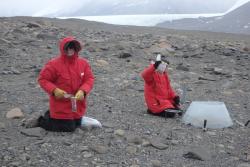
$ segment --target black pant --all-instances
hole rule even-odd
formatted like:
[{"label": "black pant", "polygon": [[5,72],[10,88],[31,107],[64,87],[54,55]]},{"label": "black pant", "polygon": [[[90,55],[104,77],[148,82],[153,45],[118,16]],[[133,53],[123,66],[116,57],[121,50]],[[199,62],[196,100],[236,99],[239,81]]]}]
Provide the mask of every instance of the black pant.
[{"label": "black pant", "polygon": [[167,118],[171,118],[175,117],[176,113],[171,112],[167,112],[167,110],[165,110],[159,113],[154,113],[150,110],[148,108],[147,112],[152,115],[159,116]]},{"label": "black pant", "polygon": [[71,132],[75,131],[75,129],[81,125],[81,119],[76,119],[72,120],[66,119],[55,119],[50,117],[49,111],[47,111],[44,116],[40,116],[38,120],[38,126],[42,128],[49,131],[62,132]]}]

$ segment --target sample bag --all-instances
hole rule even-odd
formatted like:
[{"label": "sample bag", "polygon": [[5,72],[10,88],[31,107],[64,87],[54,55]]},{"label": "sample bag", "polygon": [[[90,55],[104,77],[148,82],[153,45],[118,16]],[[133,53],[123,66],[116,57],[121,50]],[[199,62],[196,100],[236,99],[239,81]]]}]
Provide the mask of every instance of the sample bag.
[{"label": "sample bag", "polygon": [[89,117],[83,116],[85,117],[82,117],[81,123],[81,127],[85,128],[89,128],[87,129],[92,128],[102,128],[102,124],[97,120]]}]

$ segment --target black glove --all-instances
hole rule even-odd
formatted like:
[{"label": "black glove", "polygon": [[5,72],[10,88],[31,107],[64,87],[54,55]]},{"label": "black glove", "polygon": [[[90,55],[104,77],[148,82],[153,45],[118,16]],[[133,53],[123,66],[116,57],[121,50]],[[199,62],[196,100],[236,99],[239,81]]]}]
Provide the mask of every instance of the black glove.
[{"label": "black glove", "polygon": [[175,96],[173,100],[175,104],[175,105],[179,105],[180,103],[180,97],[179,96]]},{"label": "black glove", "polygon": [[154,63],[154,67],[156,70],[161,63],[161,61],[157,61]]}]

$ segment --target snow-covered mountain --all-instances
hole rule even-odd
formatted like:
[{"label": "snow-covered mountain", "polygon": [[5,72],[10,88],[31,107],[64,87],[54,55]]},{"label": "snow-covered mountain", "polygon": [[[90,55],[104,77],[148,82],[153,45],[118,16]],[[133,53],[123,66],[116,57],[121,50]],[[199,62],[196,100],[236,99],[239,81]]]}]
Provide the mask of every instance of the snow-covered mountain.
[{"label": "snow-covered mountain", "polygon": [[71,13],[70,16],[91,16],[114,15],[125,15],[148,14],[164,14],[168,13],[175,14],[184,14],[205,13],[223,13],[228,9],[234,4],[236,0],[227,0],[227,2],[220,1],[216,0],[205,1],[201,0],[153,0],[155,1],[149,0],[140,0],[136,1],[132,0],[96,0],[98,1],[93,1],[89,3],[84,4],[80,9],[76,11]]},{"label": "snow-covered mountain", "polygon": [[224,12],[230,8],[237,0],[211,0],[207,1],[201,0],[135,0],[94,0],[96,1],[90,0],[41,0],[43,1],[37,0],[9,0],[7,1],[2,1],[0,7],[0,16],[35,16],[58,17],[81,16],[92,16],[115,15],[131,15],[142,14],[146,15],[155,14],[164,14],[168,13],[173,14],[216,13]]},{"label": "snow-covered mountain", "polygon": [[225,14],[226,14],[234,10],[247,3],[250,2],[250,0],[239,0],[230,8],[228,8],[230,9],[226,11]]},{"label": "snow-covered mountain", "polygon": [[225,13],[225,15],[218,17],[207,18],[189,19],[185,19],[177,20],[170,22],[164,22],[157,25],[157,26],[162,27],[170,28],[174,29],[193,30],[211,31],[218,32],[237,33],[250,34],[250,2],[249,0],[241,1],[234,6]]}]

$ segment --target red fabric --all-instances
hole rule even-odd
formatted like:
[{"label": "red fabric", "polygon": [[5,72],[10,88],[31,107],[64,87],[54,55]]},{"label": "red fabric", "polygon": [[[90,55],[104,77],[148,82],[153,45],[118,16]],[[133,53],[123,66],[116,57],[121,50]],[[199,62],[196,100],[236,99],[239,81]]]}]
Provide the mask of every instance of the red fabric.
[{"label": "red fabric", "polygon": [[84,114],[86,110],[86,97],[81,101],[77,101],[77,112],[72,112],[71,107],[71,103],[70,99],[56,99],[53,94],[54,88],[59,88],[65,91],[69,94],[75,95],[78,90],[82,90],[88,94],[91,90],[93,86],[94,82],[94,77],[92,73],[91,68],[86,59],[79,57],[77,51],[72,57],[68,57],[64,52],[64,45],[69,42],[74,41],[80,46],[82,45],[72,37],[68,37],[60,40],[60,55],[53,59],[48,62],[41,71],[39,76],[38,81],[41,87],[49,94],[50,98],[49,102],[50,104],[50,114],[51,118],[60,119],[77,119],[81,118]]},{"label": "red fabric", "polygon": [[168,75],[166,72],[162,73],[162,74],[156,71],[153,65],[152,64],[142,72],[142,76],[145,82],[144,89],[144,94],[146,103],[149,110],[154,113],[159,113],[166,109],[173,108],[175,108],[173,99],[176,95],[171,86],[170,83]]}]

